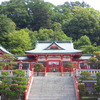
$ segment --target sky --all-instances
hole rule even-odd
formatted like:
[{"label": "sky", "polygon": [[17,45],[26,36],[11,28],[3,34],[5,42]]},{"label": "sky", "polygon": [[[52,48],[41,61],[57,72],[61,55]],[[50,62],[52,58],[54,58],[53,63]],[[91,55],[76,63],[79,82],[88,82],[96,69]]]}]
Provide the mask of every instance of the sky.
[{"label": "sky", "polygon": [[[78,1],[82,2],[83,1],[88,4],[95,9],[100,11],[100,1],[99,0],[45,0],[43,1],[49,2],[55,5],[60,5],[65,3],[63,2],[67,2],[68,1],[68,2],[73,1],[73,2]],[[0,3],[4,1],[10,1],[8,0],[0,0]]]}]

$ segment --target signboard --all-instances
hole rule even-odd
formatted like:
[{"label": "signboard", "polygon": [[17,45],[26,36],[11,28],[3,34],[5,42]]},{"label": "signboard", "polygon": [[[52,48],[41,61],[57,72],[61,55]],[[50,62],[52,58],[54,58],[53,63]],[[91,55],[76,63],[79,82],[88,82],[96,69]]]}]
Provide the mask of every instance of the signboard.
[{"label": "signboard", "polygon": [[48,64],[50,65],[54,65],[52,64],[56,65],[59,65],[59,62],[57,61],[49,61]]}]

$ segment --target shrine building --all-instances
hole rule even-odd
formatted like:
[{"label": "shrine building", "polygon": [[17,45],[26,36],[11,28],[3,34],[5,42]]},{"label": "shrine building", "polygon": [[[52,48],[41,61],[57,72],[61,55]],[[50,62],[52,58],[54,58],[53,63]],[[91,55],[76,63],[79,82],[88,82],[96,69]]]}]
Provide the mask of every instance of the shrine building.
[{"label": "shrine building", "polygon": [[[54,71],[58,72],[62,72],[61,71],[63,67],[63,71],[68,71],[68,68],[65,67],[68,62],[72,62],[75,66],[76,64],[76,69],[89,69],[90,65],[89,67],[88,62],[87,60],[92,56],[90,55],[83,55],[83,51],[81,50],[74,49],[74,47],[72,41],[38,41],[36,44],[36,45],[35,49],[27,51],[25,51],[26,55],[15,55],[17,56],[13,55],[17,58],[16,62],[19,64],[16,67],[16,69],[19,68],[20,65],[22,65],[22,69],[24,70],[25,69],[30,69],[30,71],[33,67],[35,63],[42,63],[45,67],[47,72],[52,72]],[[0,53],[3,54],[3,53],[12,54],[9,52],[1,46],[0,49],[1,52]]]}]

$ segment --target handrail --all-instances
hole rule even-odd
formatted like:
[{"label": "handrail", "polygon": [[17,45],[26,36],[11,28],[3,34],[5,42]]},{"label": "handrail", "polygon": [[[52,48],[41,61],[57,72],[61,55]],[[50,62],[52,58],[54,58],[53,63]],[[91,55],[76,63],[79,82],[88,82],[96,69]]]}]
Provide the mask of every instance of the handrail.
[{"label": "handrail", "polygon": [[31,87],[33,80],[33,72],[32,70],[31,77],[30,75],[29,79],[27,86],[29,87],[25,90],[24,100],[28,100],[28,98]]},{"label": "handrail", "polygon": [[78,83],[75,75],[73,71],[73,77],[74,83],[76,94],[77,100],[80,100],[80,95],[78,87]]},{"label": "handrail", "polygon": [[63,69],[63,67],[61,67],[61,76],[64,76]]},{"label": "handrail", "polygon": [[45,67],[45,71],[44,76],[47,76],[46,69]]}]

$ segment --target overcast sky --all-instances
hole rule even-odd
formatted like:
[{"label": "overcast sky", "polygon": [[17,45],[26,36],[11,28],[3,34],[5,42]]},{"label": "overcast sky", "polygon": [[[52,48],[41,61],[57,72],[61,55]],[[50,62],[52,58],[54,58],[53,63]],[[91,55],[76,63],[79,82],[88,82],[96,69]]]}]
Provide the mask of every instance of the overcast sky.
[{"label": "overcast sky", "polygon": [[[69,2],[72,1],[80,1],[80,2],[84,1],[85,2],[95,9],[100,11],[100,0],[43,0],[49,2],[55,5],[65,4],[64,3],[64,2],[69,1]],[[0,4],[2,1],[10,1],[8,0],[0,0]]]}]

